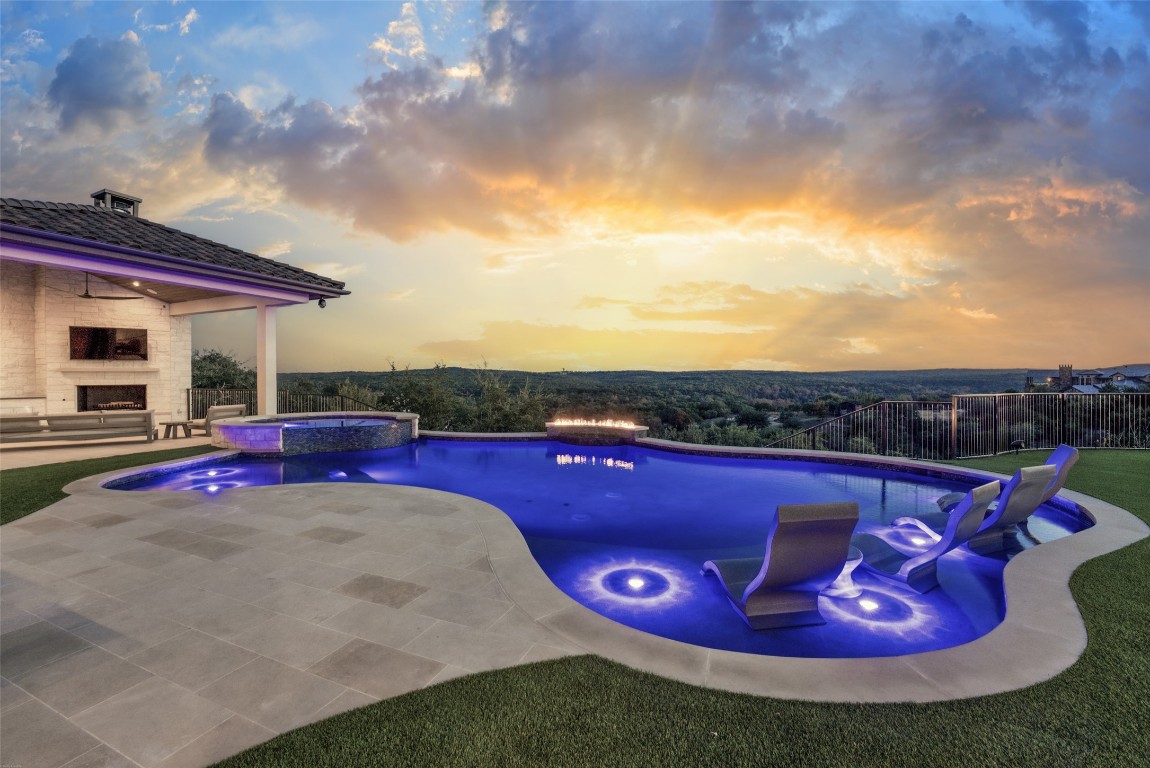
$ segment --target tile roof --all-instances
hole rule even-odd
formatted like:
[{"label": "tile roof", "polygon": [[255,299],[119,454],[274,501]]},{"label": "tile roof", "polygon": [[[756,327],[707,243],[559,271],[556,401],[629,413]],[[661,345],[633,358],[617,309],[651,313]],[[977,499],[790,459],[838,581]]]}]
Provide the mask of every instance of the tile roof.
[{"label": "tile roof", "polygon": [[262,257],[141,218],[107,208],[80,204],[33,201],[0,197],[0,227],[17,227],[181,259],[206,265],[240,271],[263,277],[300,283],[329,291],[344,293],[344,283],[286,264]]}]

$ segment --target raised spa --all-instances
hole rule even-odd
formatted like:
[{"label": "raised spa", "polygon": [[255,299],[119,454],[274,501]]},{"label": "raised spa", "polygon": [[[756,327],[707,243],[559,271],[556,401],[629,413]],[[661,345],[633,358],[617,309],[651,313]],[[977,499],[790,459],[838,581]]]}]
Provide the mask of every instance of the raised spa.
[{"label": "raised spa", "polygon": [[308,413],[284,414],[273,417],[249,417],[213,421],[213,446],[238,450],[245,454],[261,456],[290,456],[318,453],[380,450],[405,445],[418,438],[418,418],[416,414],[388,412],[333,412],[320,415]]},{"label": "raised spa", "polygon": [[[937,509],[935,499],[949,492],[969,489],[986,481],[972,473],[926,465],[900,467],[829,457],[824,461],[796,455],[756,459],[684,454],[640,445],[588,446],[550,440],[503,442],[427,439],[389,449],[263,458],[248,456],[198,461],[164,472],[119,479],[109,488],[182,491],[219,495],[244,486],[351,482],[408,485],[453,492],[486,501],[505,512],[520,530],[536,560],[553,583],[573,599],[615,621],[646,632],[710,648],[792,657],[863,657],[903,655],[957,646],[987,634],[1006,616],[1002,574],[1010,555],[980,556],[960,548],[944,556],[939,565],[940,586],[923,596],[855,570],[852,588],[824,593],[818,600],[826,625],[755,632],[732,610],[715,579],[699,573],[708,559],[761,556],[775,505],[857,500],[860,507],[859,533],[888,531],[892,520]],[[1055,498],[1032,517],[1019,546],[1029,547],[1078,532],[1092,523],[1075,504]]]}]

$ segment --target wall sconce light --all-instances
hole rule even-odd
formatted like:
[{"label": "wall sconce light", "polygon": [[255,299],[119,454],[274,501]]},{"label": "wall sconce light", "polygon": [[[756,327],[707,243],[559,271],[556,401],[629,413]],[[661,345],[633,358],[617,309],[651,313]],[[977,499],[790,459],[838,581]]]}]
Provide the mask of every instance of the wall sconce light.
[{"label": "wall sconce light", "polygon": [[324,298],[320,298],[318,302],[318,306],[322,309],[326,307],[327,304],[325,299]]}]

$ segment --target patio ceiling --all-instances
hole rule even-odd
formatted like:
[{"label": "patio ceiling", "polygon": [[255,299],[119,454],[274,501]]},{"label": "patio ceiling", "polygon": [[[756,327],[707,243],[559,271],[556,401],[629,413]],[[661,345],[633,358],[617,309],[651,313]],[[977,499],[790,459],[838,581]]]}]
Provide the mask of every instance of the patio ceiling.
[{"label": "patio ceiling", "polygon": [[108,282],[119,286],[129,291],[170,304],[176,304],[184,302],[218,298],[229,295],[223,292],[146,280],[135,280],[114,275],[100,274],[100,278]]}]

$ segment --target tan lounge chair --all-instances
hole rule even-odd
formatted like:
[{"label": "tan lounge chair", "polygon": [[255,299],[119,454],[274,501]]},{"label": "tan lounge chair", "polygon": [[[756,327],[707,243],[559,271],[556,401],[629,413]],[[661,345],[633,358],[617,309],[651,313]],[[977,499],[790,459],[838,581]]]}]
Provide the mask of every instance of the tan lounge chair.
[{"label": "tan lounge chair", "polygon": [[858,502],[828,503],[778,506],[775,520],[768,532],[765,553],[762,558],[742,558],[707,561],[703,567],[703,574],[711,573],[719,578],[731,603],[751,628],[756,630],[826,623],[818,609],[818,594],[833,582],[844,567],[850,545],[850,538],[859,519]]},{"label": "tan lounge chair", "polygon": [[241,417],[246,415],[247,406],[244,404],[237,404],[235,405],[222,405],[212,406],[208,408],[205,418],[196,420],[190,420],[190,426],[194,429],[203,430],[208,436],[212,436],[212,422],[217,420],[231,418]]},{"label": "tan lounge chair", "polygon": [[940,557],[970,540],[977,532],[984,520],[990,503],[998,496],[1001,485],[998,479],[969,491],[949,515],[946,525],[936,543],[925,551],[910,554],[902,552],[880,537],[870,534],[860,534],[852,538],[851,544],[863,554],[863,568],[885,579],[904,584],[922,594],[938,586],[937,564]]}]

